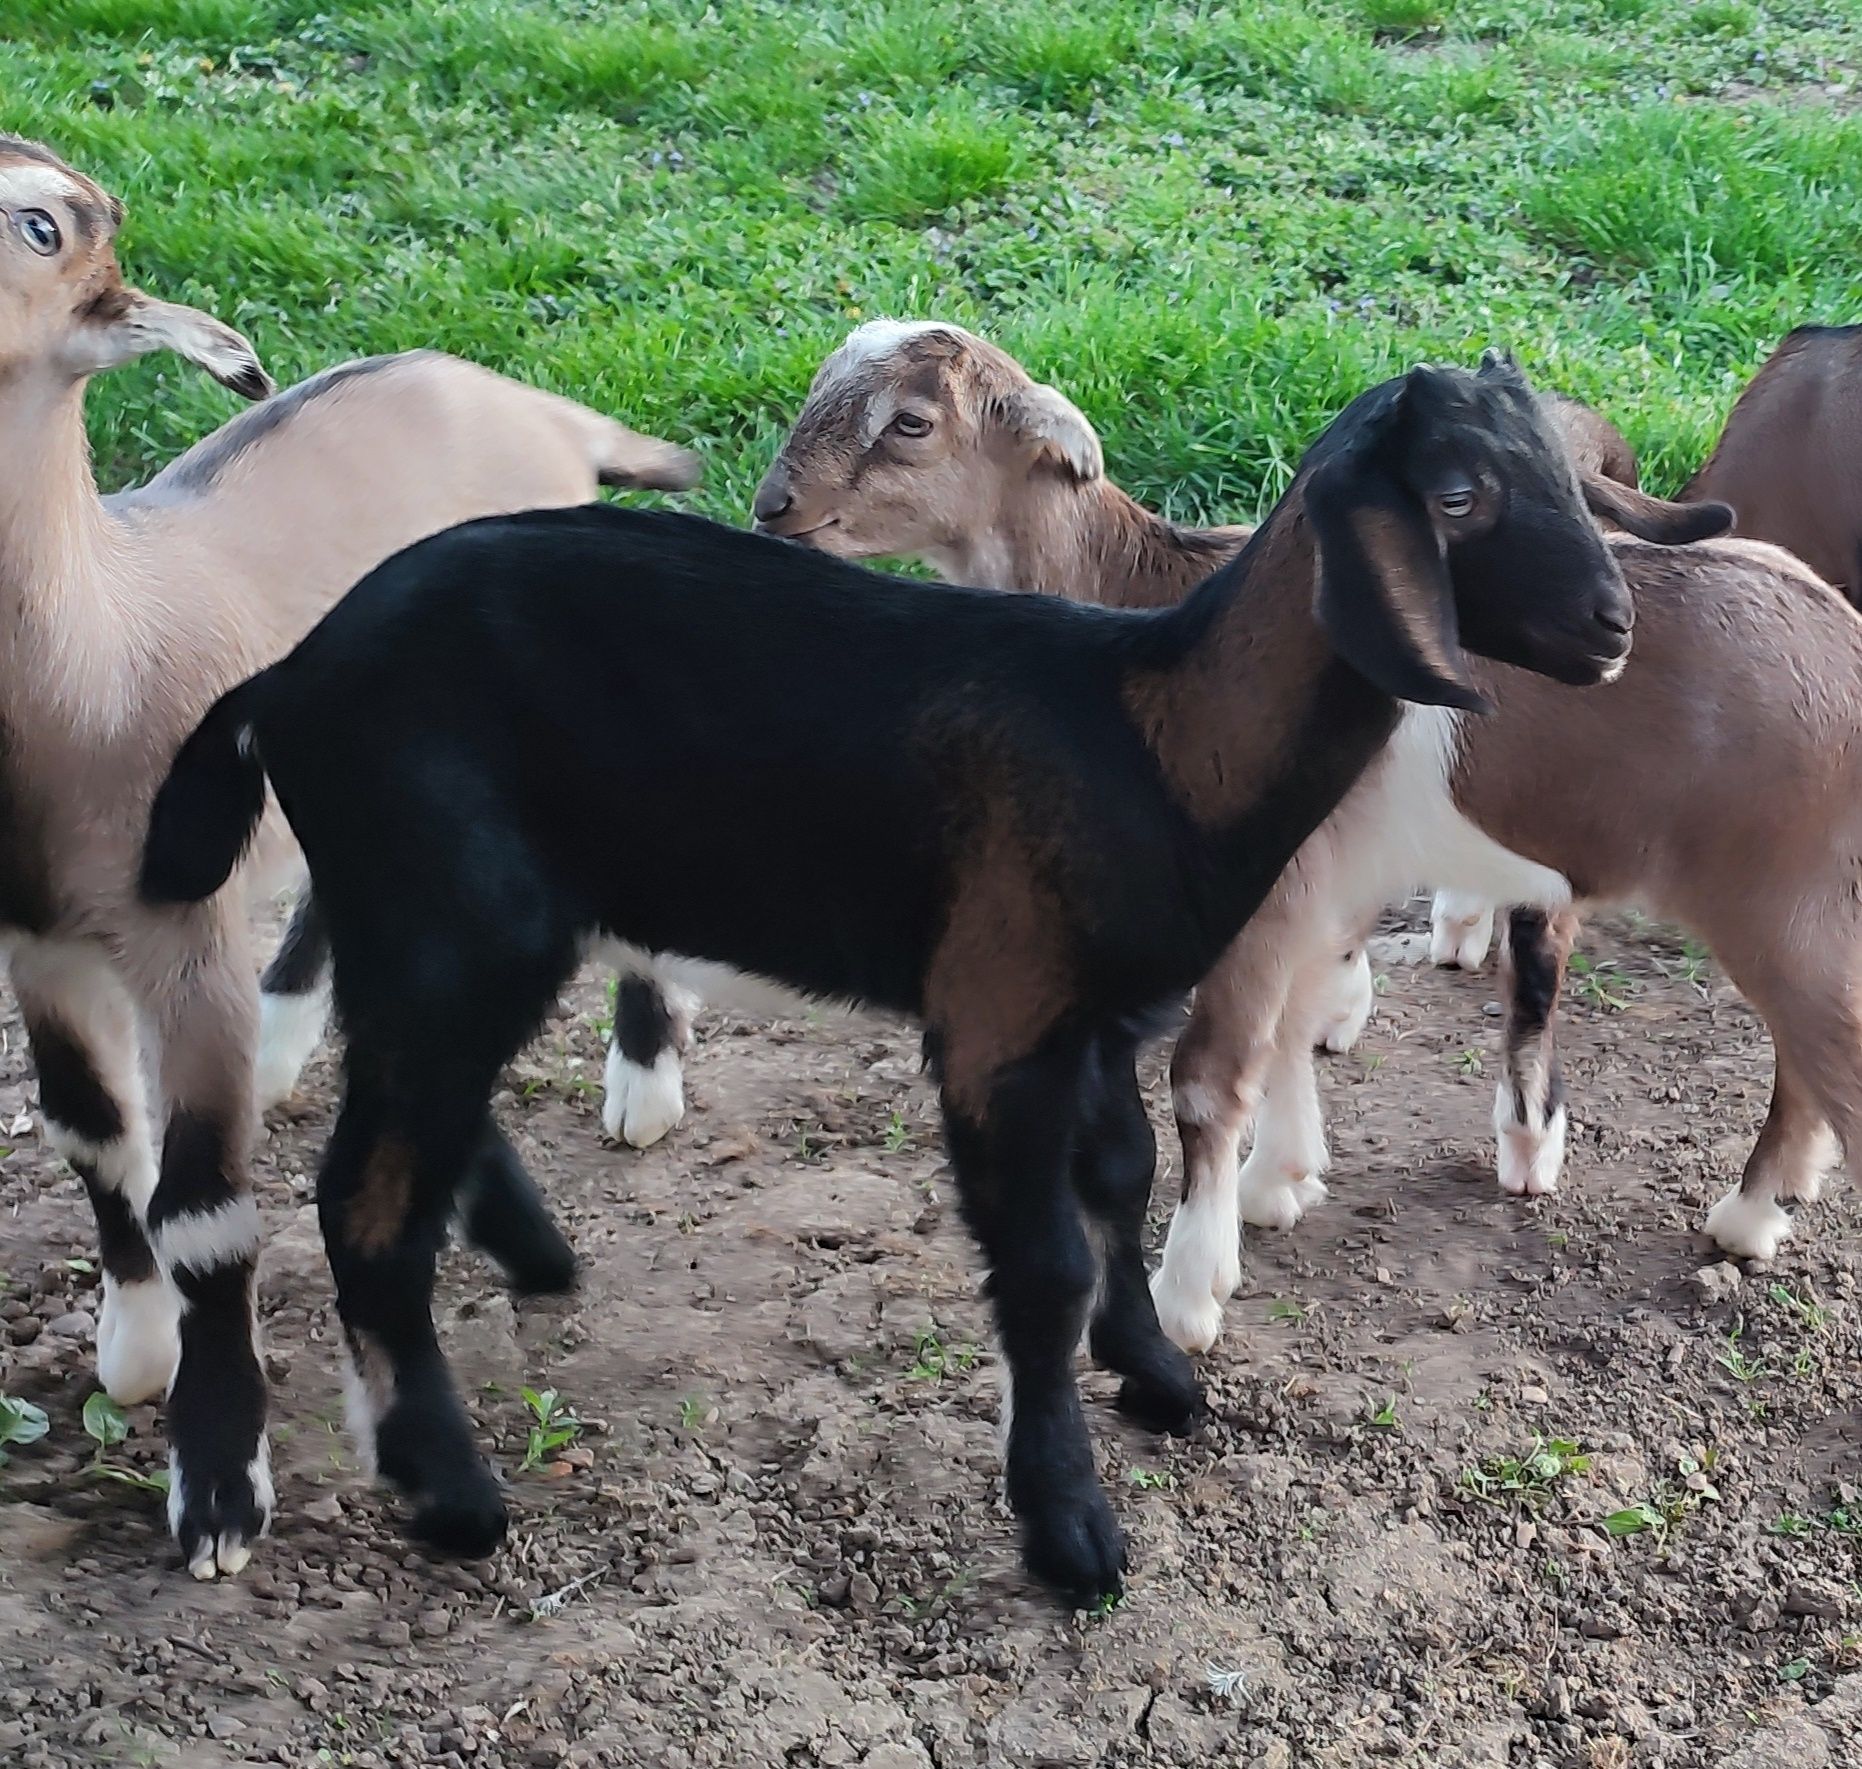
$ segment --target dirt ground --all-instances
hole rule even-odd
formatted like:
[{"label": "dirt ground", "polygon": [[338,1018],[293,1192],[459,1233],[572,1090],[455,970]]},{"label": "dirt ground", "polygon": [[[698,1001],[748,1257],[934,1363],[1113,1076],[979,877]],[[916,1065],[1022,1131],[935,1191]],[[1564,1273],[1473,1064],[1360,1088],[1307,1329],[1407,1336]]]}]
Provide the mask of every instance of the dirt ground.
[{"label": "dirt ground", "polygon": [[[203,1587],[177,1571],[155,1496],[96,1473],[79,1414],[92,1389],[90,1231],[81,1195],[16,1118],[33,1104],[14,1020],[0,1077],[0,1127],[17,1126],[0,1173],[0,1389],[44,1406],[54,1428],[0,1471],[0,1762],[17,1769],[73,1764],[867,1765],[872,1769],[1158,1764],[1726,1769],[1862,1764],[1862,1530],[1857,1201],[1839,1185],[1769,1272],[1719,1265],[1695,1225],[1737,1169],[1767,1098],[1768,1045],[1743,1003],[1661,931],[1619,920],[1592,931],[1566,1038],[1577,1124],[1565,1192],[1532,1205],[1500,1195],[1488,1167],[1494,981],[1395,964],[1358,1053],[1325,1062],[1335,1159],[1332,1200],[1292,1233],[1253,1233],[1224,1341],[1206,1361],[1212,1421],[1190,1441],[1157,1442],[1117,1418],[1102,1374],[1084,1377],[1104,1472],[1133,1540],[1128,1600],[1108,1616],[1063,1615],[1020,1578],[996,1469],[994,1362],[911,1033],[885,1026],[707,1020],[691,1061],[686,1125],[644,1155],[602,1146],[597,1115],[601,979],[586,975],[499,1105],[586,1262],[579,1296],[513,1309],[478,1261],[454,1255],[443,1278],[445,1336],[514,1504],[510,1546],[488,1565],[438,1565],[399,1542],[392,1506],[360,1483],[341,1433],[337,1342],[310,1194],[334,1073],[325,1052],[292,1116],[270,1123],[258,1168],[270,1235],[263,1289],[281,1515],[245,1577]],[[528,1473],[523,1385],[557,1389],[585,1432]],[[138,1408],[112,1462],[146,1472],[162,1466],[155,1410]],[[1156,1074],[1160,1225],[1179,1172]],[[1517,1464],[1560,1440],[1590,1462]]]}]

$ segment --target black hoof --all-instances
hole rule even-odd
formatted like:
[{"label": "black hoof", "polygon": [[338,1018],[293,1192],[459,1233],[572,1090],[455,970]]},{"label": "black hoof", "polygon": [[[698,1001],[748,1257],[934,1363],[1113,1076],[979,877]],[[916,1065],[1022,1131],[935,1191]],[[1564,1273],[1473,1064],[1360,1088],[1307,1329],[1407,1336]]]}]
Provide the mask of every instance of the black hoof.
[{"label": "black hoof", "polygon": [[409,1535],[439,1553],[466,1558],[481,1558],[495,1551],[504,1539],[508,1522],[506,1508],[488,1472],[448,1494],[429,1493],[417,1509],[409,1527]]},{"label": "black hoof", "polygon": [[1179,1436],[1190,1434],[1205,1417],[1206,1408],[1200,1384],[1185,1357],[1181,1368],[1165,1368],[1128,1377],[1121,1383],[1116,1402],[1120,1412],[1150,1432]]},{"label": "black hoof", "polygon": [[1126,1560],[1125,1537],[1097,1483],[1076,1494],[1052,1500],[1023,1518],[1023,1557],[1027,1570],[1075,1608],[1093,1608],[1121,1597]]},{"label": "black hoof", "polygon": [[537,1232],[520,1247],[506,1246],[494,1254],[511,1290],[520,1295],[553,1295],[571,1293],[577,1286],[579,1273],[575,1253],[552,1222],[540,1225],[547,1233]]}]

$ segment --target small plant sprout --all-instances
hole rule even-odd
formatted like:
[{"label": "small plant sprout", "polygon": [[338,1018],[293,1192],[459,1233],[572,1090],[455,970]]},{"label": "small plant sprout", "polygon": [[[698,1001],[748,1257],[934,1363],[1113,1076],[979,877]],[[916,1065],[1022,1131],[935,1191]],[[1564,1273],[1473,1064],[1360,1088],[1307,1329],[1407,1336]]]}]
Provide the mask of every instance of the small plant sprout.
[{"label": "small plant sprout", "polygon": [[1466,1047],[1459,1051],[1453,1059],[1454,1068],[1462,1075],[1472,1077],[1481,1075],[1484,1070],[1484,1062],[1479,1051],[1471,1047]]},{"label": "small plant sprout", "polygon": [[112,1479],[140,1490],[165,1494],[170,1486],[166,1471],[147,1473],[107,1459],[107,1453],[123,1443],[129,1435],[129,1425],[122,1411],[106,1393],[98,1390],[85,1401],[81,1416],[83,1427],[95,1446],[91,1460],[84,1472],[93,1477]]},{"label": "small plant sprout", "polygon": [[1524,1457],[1494,1456],[1462,1474],[1458,1484],[1469,1496],[1495,1504],[1514,1505],[1536,1512],[1550,1493],[1567,1477],[1588,1474],[1594,1458],[1572,1440],[1540,1438]]},{"label": "small plant sprout", "polygon": [[1295,1299],[1280,1298],[1269,1304],[1267,1315],[1269,1322],[1300,1321],[1305,1319],[1307,1312],[1306,1307]]},{"label": "small plant sprout", "polygon": [[883,1145],[887,1154],[898,1154],[910,1147],[911,1131],[900,1110],[894,1109],[889,1114],[883,1140]]},{"label": "small plant sprout", "polygon": [[940,1381],[947,1376],[970,1370],[977,1363],[980,1353],[974,1345],[945,1346],[934,1326],[917,1332],[914,1343],[914,1362],[907,1372],[907,1379],[921,1381]]},{"label": "small plant sprout", "polygon": [[0,1394],[0,1467],[8,1460],[8,1449],[25,1446],[43,1439],[50,1430],[49,1418],[43,1410],[32,1403]]},{"label": "small plant sprout", "polygon": [[1374,1427],[1393,1430],[1400,1429],[1397,1398],[1393,1395],[1385,1399],[1382,1404],[1367,1414],[1367,1423]]},{"label": "small plant sprout", "polygon": [[519,1393],[529,1416],[526,1446],[519,1472],[529,1472],[540,1466],[558,1450],[576,1442],[583,1430],[583,1422],[567,1410],[555,1388],[538,1391],[525,1385]]},{"label": "small plant sprout", "polygon": [[1783,1308],[1809,1332],[1820,1334],[1827,1330],[1831,1319],[1831,1310],[1813,1295],[1801,1297],[1789,1286],[1781,1282],[1772,1282],[1767,1293],[1770,1300]]},{"label": "small plant sprout", "polygon": [[702,1395],[695,1394],[682,1397],[680,1404],[680,1426],[689,1432],[696,1432],[710,1424],[716,1423],[719,1417],[719,1409]]},{"label": "small plant sprout", "polygon": [[1769,1374],[1764,1360],[1748,1357],[1739,1344],[1744,1332],[1744,1322],[1742,1318],[1728,1334],[1724,1346],[1714,1360],[1736,1381],[1743,1384],[1751,1384]]},{"label": "small plant sprout", "polygon": [[1611,1513],[1602,1520],[1606,1533],[1615,1538],[1649,1533],[1654,1535],[1659,1545],[1665,1545],[1670,1535],[1707,1503],[1719,1502],[1721,1495],[1710,1476],[1718,1463],[1718,1453],[1710,1448],[1684,1455],[1677,1461],[1676,1478],[1663,1482],[1648,1502],[1636,1504]]},{"label": "small plant sprout", "polygon": [[1627,1006],[1629,997],[1636,989],[1635,983],[1624,975],[1614,960],[1593,961],[1581,953],[1574,953],[1568,962],[1568,972],[1574,980],[1577,995],[1607,1012],[1620,1012]]},{"label": "small plant sprout", "polygon": [[1130,1483],[1141,1490],[1149,1491],[1173,1489],[1177,1484],[1177,1476],[1166,1470],[1157,1470],[1134,1465],[1127,1474]]}]

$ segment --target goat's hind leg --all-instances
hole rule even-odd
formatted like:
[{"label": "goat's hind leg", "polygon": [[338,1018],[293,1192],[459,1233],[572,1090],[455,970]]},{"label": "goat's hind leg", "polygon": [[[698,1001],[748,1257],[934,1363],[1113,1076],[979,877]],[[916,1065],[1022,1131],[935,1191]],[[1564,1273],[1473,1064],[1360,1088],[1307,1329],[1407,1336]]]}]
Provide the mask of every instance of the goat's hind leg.
[{"label": "goat's hind leg", "polygon": [[328,1019],[330,950],[327,930],[312,889],[307,885],[300,894],[284,935],[261,980],[259,1041],[255,1067],[255,1096],[261,1113],[291,1097],[303,1069],[320,1044]]},{"label": "goat's hind leg", "polygon": [[603,1126],[611,1138],[644,1149],[661,1140],[684,1119],[682,1055],[690,1040],[690,1014],[685,1002],[676,1000],[659,979],[622,961],[617,968],[613,1027],[607,1055],[604,1079]]},{"label": "goat's hind leg", "polygon": [[1050,1049],[1018,1063],[996,1079],[983,1111],[974,1117],[945,1097],[946,1130],[964,1214],[980,1245],[988,1268],[987,1286],[1006,1369],[1006,1477],[1009,1502],[1021,1525],[1024,1562],[1029,1570],[1079,1606],[1119,1594],[1125,1562],[1124,1537],[1096,1476],[1073,1366],[1093,1287],[1095,1264],[1073,1188],[1071,1170],[1081,1099],[1081,1057],[1077,1049]]},{"label": "goat's hind leg", "polygon": [[140,1062],[140,1036],[136,1006],[100,950],[26,942],[14,954],[10,971],[37,1069],[46,1141],[80,1175],[96,1217],[103,1293],[97,1331],[98,1378],[113,1399],[126,1406],[153,1398],[167,1389],[179,1356],[179,1299],[158,1265],[142,1222],[156,1185],[157,1166]]},{"label": "goat's hind leg", "polygon": [[1556,1015],[1564,975],[1580,924],[1572,911],[1549,912],[1534,907],[1510,910],[1502,953],[1503,992],[1507,999],[1503,1073],[1497,1084],[1493,1117],[1498,1181],[1504,1192],[1531,1197],[1555,1191],[1564,1165],[1568,1120],[1564,1084],[1555,1043]]},{"label": "goat's hind leg", "polygon": [[1074,1158],[1074,1185],[1099,1239],[1100,1283],[1090,1327],[1090,1346],[1096,1362],[1122,1376],[1119,1408],[1152,1430],[1186,1432],[1203,1413],[1202,1390],[1187,1356],[1164,1336],[1147,1282],[1142,1245],[1143,1226],[1155,1172],[1156,1146],[1135,1071],[1135,1049],[1105,1045],[1087,1076],[1088,1108],[1083,1120],[1084,1133]]},{"label": "goat's hind leg", "polygon": [[459,1191],[458,1221],[465,1240],[497,1262],[511,1288],[520,1294],[537,1295],[566,1293],[575,1287],[578,1272],[574,1251],[550,1215],[541,1194],[506,1137],[493,1126],[487,1125]]}]

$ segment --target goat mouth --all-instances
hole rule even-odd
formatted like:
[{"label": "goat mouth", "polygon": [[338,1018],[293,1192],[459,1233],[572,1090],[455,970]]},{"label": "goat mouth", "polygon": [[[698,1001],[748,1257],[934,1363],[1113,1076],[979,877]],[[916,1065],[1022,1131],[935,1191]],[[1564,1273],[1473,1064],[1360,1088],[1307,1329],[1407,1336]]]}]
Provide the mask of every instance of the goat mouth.
[{"label": "goat mouth", "polygon": [[838,518],[830,517],[821,522],[802,529],[783,529],[770,524],[758,524],[759,531],[767,535],[802,543],[811,537],[838,526]]}]

